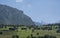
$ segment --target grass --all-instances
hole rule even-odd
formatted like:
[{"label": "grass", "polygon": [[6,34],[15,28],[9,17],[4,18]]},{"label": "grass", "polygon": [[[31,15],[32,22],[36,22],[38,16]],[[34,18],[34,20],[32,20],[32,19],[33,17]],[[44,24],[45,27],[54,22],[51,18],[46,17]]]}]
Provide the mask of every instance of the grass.
[{"label": "grass", "polygon": [[[3,31],[3,33],[4,34],[0,35],[0,38],[12,38],[13,35],[18,35],[19,37],[20,38],[26,38],[26,37],[31,35],[32,33],[34,37],[35,35],[36,37],[39,36],[43,36],[47,34],[54,36],[56,36],[58,38],[60,37],[60,33],[56,33],[56,31],[54,27],[53,30],[35,30],[33,33],[32,30],[33,28],[25,30],[21,30],[21,28],[28,28],[26,27],[17,27],[19,28],[15,31]],[[0,30],[10,30],[7,28],[11,28],[9,27],[5,28],[1,28]],[[39,35],[36,34],[39,33]]]}]

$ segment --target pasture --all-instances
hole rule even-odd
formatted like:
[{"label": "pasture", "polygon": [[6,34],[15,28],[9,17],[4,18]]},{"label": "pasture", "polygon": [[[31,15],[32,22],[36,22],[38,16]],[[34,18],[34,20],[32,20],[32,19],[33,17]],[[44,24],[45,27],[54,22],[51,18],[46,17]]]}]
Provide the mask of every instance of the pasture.
[{"label": "pasture", "polygon": [[60,30],[59,26],[55,25],[49,26],[42,26],[44,25],[40,26],[10,26],[6,25],[8,26],[0,26],[0,38],[59,38],[60,36],[60,31],[59,28]]}]

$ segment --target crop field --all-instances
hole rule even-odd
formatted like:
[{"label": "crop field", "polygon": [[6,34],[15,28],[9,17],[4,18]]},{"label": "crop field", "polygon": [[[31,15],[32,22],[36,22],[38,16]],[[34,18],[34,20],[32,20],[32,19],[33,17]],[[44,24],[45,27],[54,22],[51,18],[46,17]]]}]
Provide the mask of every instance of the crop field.
[{"label": "crop field", "polygon": [[59,26],[0,26],[0,38],[60,38],[60,33]]}]

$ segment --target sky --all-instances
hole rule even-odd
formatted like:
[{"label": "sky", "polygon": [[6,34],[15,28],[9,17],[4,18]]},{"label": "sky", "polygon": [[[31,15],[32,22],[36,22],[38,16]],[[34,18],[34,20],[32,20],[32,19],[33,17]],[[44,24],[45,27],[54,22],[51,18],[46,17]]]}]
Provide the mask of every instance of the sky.
[{"label": "sky", "polygon": [[60,0],[0,0],[0,4],[6,5],[19,9],[19,10],[23,10],[24,11],[24,15],[25,14],[30,17],[31,17],[31,18],[34,22],[38,22],[49,23],[53,23],[60,22]]}]

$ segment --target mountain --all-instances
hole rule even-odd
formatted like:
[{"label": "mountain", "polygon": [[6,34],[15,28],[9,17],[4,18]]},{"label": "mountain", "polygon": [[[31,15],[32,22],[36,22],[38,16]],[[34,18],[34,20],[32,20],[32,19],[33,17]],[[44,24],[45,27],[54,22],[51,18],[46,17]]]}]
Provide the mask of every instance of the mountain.
[{"label": "mountain", "polygon": [[42,25],[42,23],[36,22],[33,23],[38,26]]},{"label": "mountain", "polygon": [[34,23],[29,16],[25,15],[22,10],[19,10],[15,8],[5,5],[0,4],[0,24],[13,24],[26,25],[34,25]]}]

